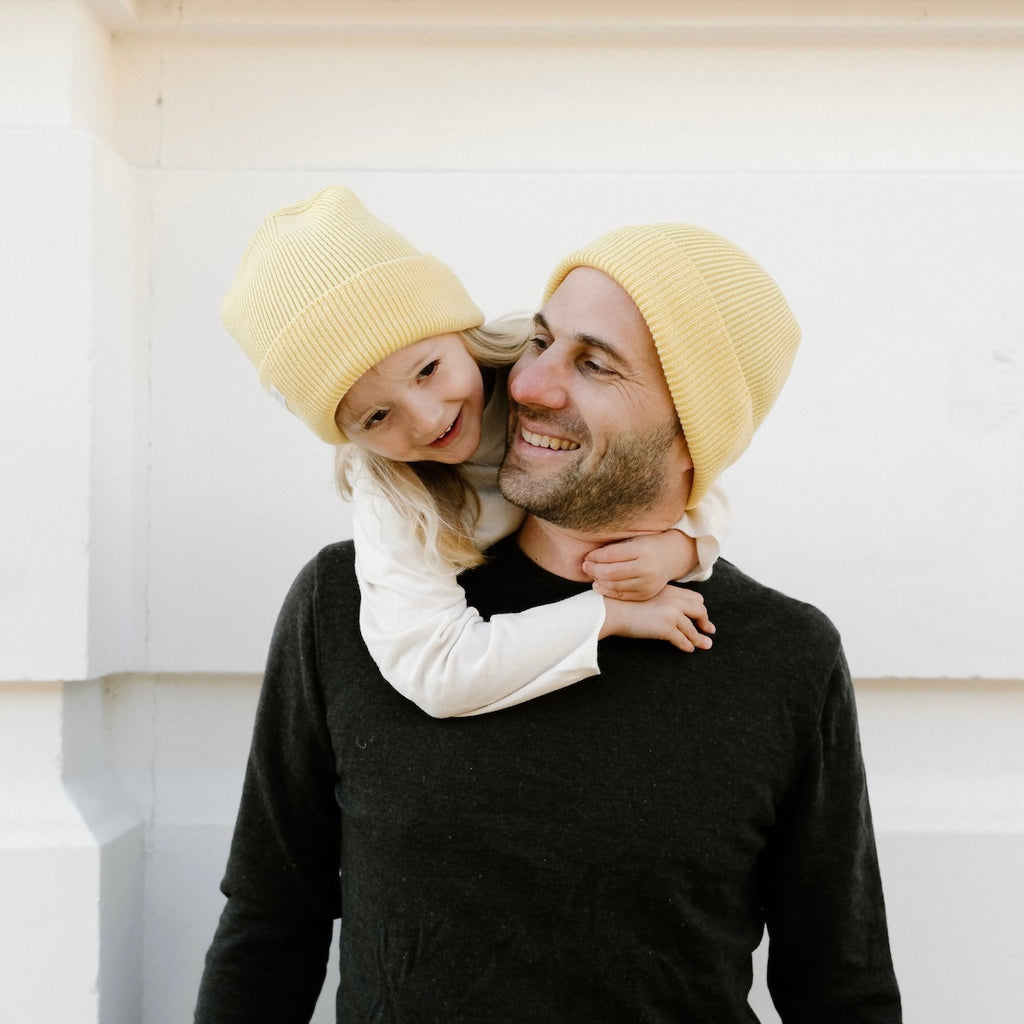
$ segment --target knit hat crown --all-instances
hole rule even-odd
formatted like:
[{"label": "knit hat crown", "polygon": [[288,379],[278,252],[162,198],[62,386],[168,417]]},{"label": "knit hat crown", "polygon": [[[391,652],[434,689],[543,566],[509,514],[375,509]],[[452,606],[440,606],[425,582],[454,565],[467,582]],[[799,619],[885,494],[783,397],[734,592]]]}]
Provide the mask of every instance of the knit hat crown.
[{"label": "knit hat crown", "polygon": [[704,229],[688,225],[666,224],[618,228],[569,255],[558,264],[545,290],[545,302],[574,268],[587,265],[612,277],[632,298],[650,330],[695,467],[688,508],[696,507],[719,474],[742,454],[779,394],[791,368],[801,331],[779,288],[759,264],[732,243]]},{"label": "knit hat crown", "polygon": [[253,236],[222,306],[222,321],[258,369],[262,386],[277,396],[323,440],[336,445],[348,440],[335,423],[336,408],[354,383],[379,361],[425,338],[481,326],[484,318],[451,269],[433,256],[419,252],[397,231],[370,215],[350,189],[331,185],[307,200],[271,213]]}]

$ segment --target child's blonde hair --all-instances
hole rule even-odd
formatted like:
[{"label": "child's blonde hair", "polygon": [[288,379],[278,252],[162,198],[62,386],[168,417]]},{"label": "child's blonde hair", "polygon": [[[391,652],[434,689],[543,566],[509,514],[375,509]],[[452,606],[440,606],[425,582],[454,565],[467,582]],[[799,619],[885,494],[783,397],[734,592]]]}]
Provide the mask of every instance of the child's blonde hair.
[{"label": "child's blonde hair", "polygon": [[[484,558],[474,540],[474,530],[482,508],[475,488],[465,479],[460,466],[434,462],[396,462],[350,443],[338,446],[336,457],[336,478],[339,491],[344,498],[351,498],[355,475],[366,471],[381,489],[385,497],[407,518],[430,561],[447,571],[458,572],[481,564]],[[457,332],[479,367],[498,370],[509,366],[519,358],[530,336],[531,322],[525,317],[511,317],[486,325]],[[505,387],[504,375],[499,374],[494,386]]]}]

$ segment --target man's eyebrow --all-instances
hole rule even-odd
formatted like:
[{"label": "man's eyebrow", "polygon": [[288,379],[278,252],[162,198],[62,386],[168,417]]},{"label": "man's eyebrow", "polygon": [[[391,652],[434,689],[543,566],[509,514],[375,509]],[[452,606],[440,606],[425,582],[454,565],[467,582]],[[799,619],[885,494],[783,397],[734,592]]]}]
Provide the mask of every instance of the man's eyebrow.
[{"label": "man's eyebrow", "polygon": [[577,343],[598,349],[609,359],[620,366],[625,367],[629,364],[618,348],[613,344],[595,336],[586,333],[576,334],[576,339]]},{"label": "man's eyebrow", "polygon": [[[591,334],[585,333],[578,333],[573,337],[577,343],[599,349],[603,353],[618,364],[625,366],[627,362],[615,345]],[[549,334],[553,333],[548,323],[542,313],[538,312],[533,317],[535,327],[543,329]]]}]

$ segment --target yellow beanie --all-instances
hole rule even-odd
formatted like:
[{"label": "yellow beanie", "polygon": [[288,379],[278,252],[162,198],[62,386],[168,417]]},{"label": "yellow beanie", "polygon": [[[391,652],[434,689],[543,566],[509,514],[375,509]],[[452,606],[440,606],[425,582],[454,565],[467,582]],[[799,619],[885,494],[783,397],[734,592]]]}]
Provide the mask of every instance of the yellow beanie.
[{"label": "yellow beanie", "polygon": [[270,214],[253,237],[222,306],[222,321],[257,367],[261,383],[325,441],[337,445],[347,440],[335,423],[336,408],[352,385],[377,362],[409,345],[438,334],[453,333],[482,325],[484,318],[453,272],[436,258],[418,251],[395,230],[370,215],[350,189],[331,185],[308,200]]},{"label": "yellow beanie", "polygon": [[699,503],[719,474],[740,456],[777,397],[791,367],[801,332],[778,286],[753,259],[730,242],[702,228],[687,225],[665,224],[627,227],[610,232],[562,260],[550,278],[544,297],[548,299],[574,267],[588,266],[606,273],[629,293],[651,332],[695,468],[688,509]]}]

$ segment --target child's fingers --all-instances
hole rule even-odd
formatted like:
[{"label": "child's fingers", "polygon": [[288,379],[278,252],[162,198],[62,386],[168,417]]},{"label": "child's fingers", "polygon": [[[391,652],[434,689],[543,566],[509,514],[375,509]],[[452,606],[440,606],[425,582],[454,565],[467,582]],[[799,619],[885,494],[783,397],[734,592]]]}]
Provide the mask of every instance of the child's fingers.
[{"label": "child's fingers", "polygon": [[646,602],[611,600],[606,605],[606,628],[601,634],[666,640],[682,651],[706,650],[712,646],[712,641],[697,625],[701,622],[711,625],[707,618],[702,597],[694,591],[665,585],[659,593]]},{"label": "child's fingers", "polygon": [[708,649],[712,646],[712,642],[711,638],[705,635],[699,630],[694,622],[688,618],[682,617],[677,626],[678,631],[690,645],[691,650],[695,648],[704,649]]},{"label": "child's fingers", "polygon": [[683,610],[683,614],[696,630],[706,633],[714,633],[716,629],[703,606],[695,607],[687,607]]},{"label": "child's fingers", "polygon": [[690,653],[697,649],[706,650],[711,648],[713,642],[710,637],[703,635],[696,627],[692,621],[684,617],[677,622],[674,630],[668,638],[671,643],[681,650]]},{"label": "child's fingers", "polygon": [[[712,641],[706,634],[715,632],[715,628],[708,616],[703,597],[695,591],[685,588],[667,587],[659,600],[668,600],[672,602],[676,617],[675,622],[678,633],[696,649],[709,649],[712,645]],[[682,649],[686,649],[685,645],[677,644]]]},{"label": "child's fingers", "polygon": [[588,555],[583,564],[583,570],[592,580],[606,582],[614,582],[625,584],[638,576],[635,565],[630,561],[599,562],[594,560]]},{"label": "child's fingers", "polygon": [[587,553],[586,560],[601,564],[605,563],[626,562],[633,561],[642,555],[643,550],[632,538],[626,540],[611,542],[596,548]]},{"label": "child's fingers", "polygon": [[687,653],[692,653],[695,649],[694,645],[682,631],[676,630],[668,639],[671,644],[681,650]]},{"label": "child's fingers", "polygon": [[716,633],[716,628],[708,616],[706,610],[702,610],[691,613],[687,613],[689,620],[693,623],[694,627],[704,633]]},{"label": "child's fingers", "polygon": [[709,634],[713,634],[716,632],[716,628],[712,621],[705,615],[693,620],[702,633]]},{"label": "child's fingers", "polygon": [[618,600],[643,602],[655,596],[662,589],[662,585],[649,586],[642,580],[631,579],[623,581],[595,581],[592,588],[602,596],[613,598]]},{"label": "child's fingers", "polygon": [[589,563],[600,564],[612,562],[618,562],[624,560],[624,556],[620,549],[620,544],[610,544],[591,550],[585,557],[585,563]]}]

